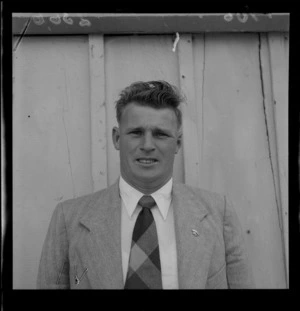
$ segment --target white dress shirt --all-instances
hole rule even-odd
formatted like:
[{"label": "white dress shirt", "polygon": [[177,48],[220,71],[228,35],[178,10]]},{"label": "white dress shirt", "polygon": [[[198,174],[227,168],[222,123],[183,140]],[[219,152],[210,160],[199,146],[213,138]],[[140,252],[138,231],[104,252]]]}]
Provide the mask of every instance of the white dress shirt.
[{"label": "white dress shirt", "polygon": [[[163,289],[178,289],[178,282],[177,259],[174,220],[173,208],[171,202],[171,194],[173,181],[172,178],[161,188],[150,195],[155,199],[156,206],[151,209],[156,224],[158,239],[160,255],[162,278],[162,283]],[[119,184],[121,199],[122,197],[121,232],[122,262],[123,272],[123,279],[125,284],[128,267],[132,238],[133,229],[138,215],[142,208],[136,205],[140,199],[144,194],[134,188],[130,185],[120,176]]]}]

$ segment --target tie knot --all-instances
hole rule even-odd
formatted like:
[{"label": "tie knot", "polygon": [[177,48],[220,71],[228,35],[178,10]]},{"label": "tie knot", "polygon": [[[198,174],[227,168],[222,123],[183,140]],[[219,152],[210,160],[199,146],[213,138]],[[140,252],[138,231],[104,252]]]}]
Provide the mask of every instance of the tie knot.
[{"label": "tie knot", "polygon": [[139,200],[138,204],[142,207],[145,207],[150,209],[151,208],[155,206],[156,204],[156,203],[153,197],[149,195],[145,195]]}]

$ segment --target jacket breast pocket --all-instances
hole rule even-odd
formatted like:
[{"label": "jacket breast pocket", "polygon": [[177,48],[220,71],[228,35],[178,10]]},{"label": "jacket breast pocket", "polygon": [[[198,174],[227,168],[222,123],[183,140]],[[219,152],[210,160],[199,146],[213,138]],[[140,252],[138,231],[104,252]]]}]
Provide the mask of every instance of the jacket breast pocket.
[{"label": "jacket breast pocket", "polygon": [[215,274],[211,276],[207,279],[206,288],[209,289],[226,289],[228,288],[226,270],[226,262]]}]

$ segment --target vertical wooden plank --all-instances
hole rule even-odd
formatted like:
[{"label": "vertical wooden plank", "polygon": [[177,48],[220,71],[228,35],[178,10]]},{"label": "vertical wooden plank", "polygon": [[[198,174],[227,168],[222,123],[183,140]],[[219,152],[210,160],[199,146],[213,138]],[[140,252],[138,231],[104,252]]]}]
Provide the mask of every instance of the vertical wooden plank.
[{"label": "vertical wooden plank", "polygon": [[[195,70],[203,70],[204,74],[202,72],[195,74],[196,84],[196,90],[203,87],[203,92],[199,94],[203,97],[202,148],[201,184],[206,189],[228,195],[233,202],[245,234],[246,243],[253,270],[255,282],[258,288],[282,288],[286,287],[281,235],[274,185],[274,179],[270,164],[270,154],[266,129],[266,120],[262,92],[262,78],[259,57],[259,43],[257,34],[205,34],[205,59],[204,66],[195,66]],[[194,36],[194,45],[202,51],[194,49],[194,53],[201,56],[203,48],[202,37]],[[204,82],[201,78],[198,82],[199,77],[204,77]]]},{"label": "vertical wooden plank", "polygon": [[193,41],[193,54],[194,78],[195,100],[198,114],[196,123],[198,132],[198,153],[200,162],[199,165],[199,171],[198,186],[202,188],[206,188],[206,185],[204,177],[204,165],[205,165],[203,156],[205,152],[204,136],[205,134],[205,104],[204,100],[205,96],[205,40],[205,34],[196,35]]},{"label": "vertical wooden plank", "polygon": [[282,238],[282,250],[284,255],[285,261],[285,266],[287,267],[286,257],[284,245],[285,244],[284,237],[284,233],[282,215],[281,197],[279,180],[278,157],[276,136],[277,134],[275,123],[274,106],[274,101],[272,91],[272,83],[270,63],[270,52],[269,50],[267,34],[260,34],[259,37],[260,68],[262,89],[263,101],[265,117],[266,125],[266,131],[268,142],[269,153],[271,170],[272,171],[274,187],[276,199],[276,203],[278,215],[278,222],[280,227]]},{"label": "vertical wooden plank", "polygon": [[282,221],[280,209],[279,185],[278,166],[277,160],[276,139],[276,132],[274,118],[274,114],[273,99],[271,87],[270,63],[268,46],[266,34],[259,34],[258,42],[259,56],[260,78],[261,83],[263,106],[264,117],[265,119],[266,135],[268,150],[269,154],[270,166],[273,177],[273,181],[275,194],[276,198],[276,202],[278,213],[278,219],[280,228],[282,229]]},{"label": "vertical wooden plank", "polygon": [[107,144],[106,121],[105,89],[104,44],[103,35],[89,35],[89,57],[90,79],[90,104],[91,126],[91,165],[93,184],[93,190],[96,191],[105,188],[107,185],[107,155],[106,148]]},{"label": "vertical wooden plank", "polygon": [[288,229],[288,148],[288,73],[289,51],[289,45],[288,34],[281,33],[279,34],[268,33],[268,39],[270,55],[272,86],[274,104],[275,116],[276,138],[277,153],[279,172],[280,196],[282,219],[285,254],[287,282],[288,282],[289,268]]},{"label": "vertical wooden plank", "polygon": [[23,37],[13,58],[14,73],[13,96],[13,240],[13,287],[19,289],[34,289],[36,285],[36,280],[41,251],[53,210],[59,202],[92,192],[92,180],[90,168],[90,109],[87,103],[89,96],[89,68],[88,41],[86,37],[44,37]]},{"label": "vertical wooden plank", "polygon": [[276,145],[276,132],[274,116],[273,99],[271,85],[270,65],[270,61],[267,38],[267,34],[258,34],[258,39],[259,61],[262,96],[263,111],[265,120],[266,137],[269,155],[269,159],[273,180],[273,184],[275,195],[277,211],[278,211],[278,221],[281,232],[282,230],[282,221],[280,209],[279,179],[278,172],[277,154]]},{"label": "vertical wooden plank", "polygon": [[199,152],[201,141],[199,143],[199,138],[201,139],[202,135],[199,135],[198,128],[198,110],[199,108],[196,101],[194,82],[193,45],[192,36],[188,34],[184,35],[181,35],[178,44],[179,77],[181,90],[182,90],[186,97],[186,101],[183,105],[182,109],[183,113],[183,143],[185,182],[187,185],[198,186],[199,180],[199,171],[200,161]]}]

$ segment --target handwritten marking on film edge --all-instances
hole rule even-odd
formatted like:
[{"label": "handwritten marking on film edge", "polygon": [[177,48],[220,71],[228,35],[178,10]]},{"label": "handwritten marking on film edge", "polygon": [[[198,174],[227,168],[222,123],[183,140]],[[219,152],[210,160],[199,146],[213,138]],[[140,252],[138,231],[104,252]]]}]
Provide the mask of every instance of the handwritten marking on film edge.
[{"label": "handwritten marking on film edge", "polygon": [[[56,25],[62,24],[61,23],[61,18],[66,24],[70,25],[73,25],[74,23],[73,19],[70,17],[68,13],[63,13],[63,14],[62,18],[59,14],[54,15],[49,17],[50,22]],[[32,17],[34,23],[39,26],[45,23],[44,16],[43,18],[42,14],[38,14]],[[88,20],[81,17],[80,20],[79,25],[83,27],[89,27],[91,26],[91,22]]]},{"label": "handwritten marking on film edge", "polygon": [[40,14],[33,16],[33,18],[32,18],[34,23],[37,25],[41,25],[45,22],[43,16]]},{"label": "handwritten marking on film edge", "polygon": [[229,22],[232,21],[233,17],[233,14],[229,13],[225,14],[224,17],[225,21]]},{"label": "handwritten marking on film edge", "polygon": [[80,26],[85,27],[85,26],[90,27],[91,26],[91,22],[89,20],[82,18],[81,19],[79,23]]},{"label": "handwritten marking on film edge", "polygon": [[[249,14],[243,13],[237,13],[236,16],[239,21],[243,23],[246,23],[249,17],[249,15],[256,21],[258,21],[258,17],[254,14],[253,13],[248,15]],[[228,22],[232,21],[234,17],[235,16],[231,13],[228,13],[224,15],[224,20]]]},{"label": "handwritten marking on film edge", "polygon": [[248,18],[248,14],[244,14],[243,12],[243,14],[237,13],[237,18],[240,22],[244,23],[247,22]]},{"label": "handwritten marking on film edge", "polygon": [[49,20],[53,23],[53,24],[58,25],[61,23],[61,18],[58,14],[53,16],[50,16]]},{"label": "handwritten marking on film edge", "polygon": [[69,17],[68,13],[64,13],[63,16],[63,21],[68,24],[71,25],[73,24],[73,19],[70,17]]},{"label": "handwritten marking on film edge", "polygon": [[[54,15],[49,17],[50,22],[56,25],[62,24],[61,23],[61,18],[66,24],[71,25],[75,24],[74,23],[73,19],[70,17],[68,13],[63,13],[63,14],[62,18],[59,14]],[[33,16],[33,20],[36,25],[41,25],[46,22],[45,21],[44,18],[41,13],[37,15]],[[91,22],[88,20],[81,17],[80,20],[79,25],[83,27],[89,27],[91,26]]]},{"label": "handwritten marking on film edge", "polygon": [[258,18],[255,14],[251,13],[250,16],[256,21],[258,21]]}]

